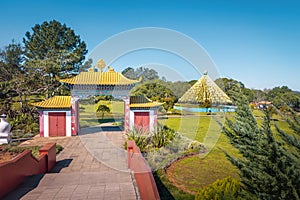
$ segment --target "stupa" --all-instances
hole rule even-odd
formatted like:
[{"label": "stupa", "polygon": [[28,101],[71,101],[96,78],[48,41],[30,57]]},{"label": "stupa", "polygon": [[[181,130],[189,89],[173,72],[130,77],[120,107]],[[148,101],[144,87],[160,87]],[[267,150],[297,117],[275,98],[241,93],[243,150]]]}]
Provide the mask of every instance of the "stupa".
[{"label": "stupa", "polygon": [[11,142],[11,138],[12,134],[10,131],[11,131],[11,127],[9,123],[6,120],[6,115],[4,114],[3,113],[0,117],[0,144],[7,144]]},{"label": "stupa", "polygon": [[230,99],[218,86],[208,75],[208,72],[205,72],[203,75],[189,90],[179,99],[178,103],[189,104],[196,104],[203,105],[203,107],[211,107],[206,105],[209,104],[212,106],[221,105],[228,105],[232,103]]}]

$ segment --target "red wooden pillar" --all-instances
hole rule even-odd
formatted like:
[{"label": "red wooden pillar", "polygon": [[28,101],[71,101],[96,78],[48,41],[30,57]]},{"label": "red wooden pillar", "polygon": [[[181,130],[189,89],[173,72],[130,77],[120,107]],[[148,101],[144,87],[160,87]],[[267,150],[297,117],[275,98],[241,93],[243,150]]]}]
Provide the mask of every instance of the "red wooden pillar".
[{"label": "red wooden pillar", "polygon": [[[155,109],[154,112],[154,117],[153,115],[154,119],[153,121],[154,121],[153,127],[154,125],[154,129],[158,128],[157,127],[157,109]],[[155,131],[157,130],[153,130]]]},{"label": "red wooden pillar", "polygon": [[44,137],[44,113],[45,112],[41,111],[39,113],[39,118],[40,132],[40,137]]},{"label": "red wooden pillar", "polygon": [[79,130],[79,109],[78,98],[74,97],[71,97],[71,135],[77,135],[77,134]]},{"label": "red wooden pillar", "polygon": [[129,97],[125,97],[124,99],[123,97],[124,103],[124,128],[125,132],[129,132],[130,126],[130,101]]}]

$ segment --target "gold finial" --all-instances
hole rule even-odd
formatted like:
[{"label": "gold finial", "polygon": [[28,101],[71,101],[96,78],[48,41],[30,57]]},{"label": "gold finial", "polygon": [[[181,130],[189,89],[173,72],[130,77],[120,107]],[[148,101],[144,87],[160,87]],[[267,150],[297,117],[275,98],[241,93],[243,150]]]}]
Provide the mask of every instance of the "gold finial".
[{"label": "gold finial", "polygon": [[205,70],[203,74],[204,75],[208,75],[208,70]]},{"label": "gold finial", "polygon": [[114,72],[114,68],[113,68],[109,66],[108,67],[108,71],[110,72]]},{"label": "gold finial", "polygon": [[95,71],[94,67],[92,67],[88,69],[88,72],[94,72]]},{"label": "gold finial", "polygon": [[97,61],[96,67],[102,72],[103,70],[106,66],[105,61],[104,63],[103,59],[101,59]]}]

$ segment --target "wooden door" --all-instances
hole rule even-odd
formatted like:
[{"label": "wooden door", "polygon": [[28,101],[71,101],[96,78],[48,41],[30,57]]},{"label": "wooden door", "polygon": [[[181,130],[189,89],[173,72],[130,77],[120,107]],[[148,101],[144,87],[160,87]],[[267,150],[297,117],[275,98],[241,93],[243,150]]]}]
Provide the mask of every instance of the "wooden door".
[{"label": "wooden door", "polygon": [[134,123],[135,127],[144,129],[145,130],[149,130],[150,121],[150,117],[149,112],[135,112],[134,115]]},{"label": "wooden door", "polygon": [[49,135],[50,137],[61,136],[66,136],[66,113],[64,112],[53,112],[49,113]]}]

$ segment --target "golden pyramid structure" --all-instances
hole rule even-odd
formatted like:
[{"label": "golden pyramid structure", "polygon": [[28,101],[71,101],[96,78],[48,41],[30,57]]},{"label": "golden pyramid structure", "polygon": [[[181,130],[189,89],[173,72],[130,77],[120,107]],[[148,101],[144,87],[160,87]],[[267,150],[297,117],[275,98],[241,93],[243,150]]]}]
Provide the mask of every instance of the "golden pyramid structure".
[{"label": "golden pyramid structure", "polygon": [[225,105],[233,103],[230,99],[208,75],[208,73],[206,72],[178,101],[178,103],[179,103],[200,104],[200,106],[209,104],[214,105]]}]

